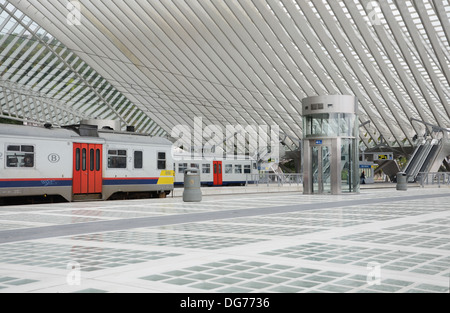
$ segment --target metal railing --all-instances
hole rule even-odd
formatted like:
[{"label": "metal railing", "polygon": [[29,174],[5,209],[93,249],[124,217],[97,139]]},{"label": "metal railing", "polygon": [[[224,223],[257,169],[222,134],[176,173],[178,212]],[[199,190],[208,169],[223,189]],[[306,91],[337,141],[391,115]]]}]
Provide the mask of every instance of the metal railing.
[{"label": "metal railing", "polygon": [[423,188],[424,186],[425,185],[437,185],[439,188],[441,185],[450,186],[450,172],[420,172],[417,177],[417,181]]},{"label": "metal railing", "polygon": [[276,185],[280,186],[287,185],[291,186],[292,185],[299,185],[303,184],[302,174],[298,173],[292,173],[294,174],[286,173],[261,173],[257,174],[246,174],[246,186],[253,184],[257,186],[260,185]]}]

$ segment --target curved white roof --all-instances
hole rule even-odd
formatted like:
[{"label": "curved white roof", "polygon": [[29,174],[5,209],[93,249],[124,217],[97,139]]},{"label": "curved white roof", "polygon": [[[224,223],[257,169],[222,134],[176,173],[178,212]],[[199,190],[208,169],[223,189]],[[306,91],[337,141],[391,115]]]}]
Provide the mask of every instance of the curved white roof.
[{"label": "curved white roof", "polygon": [[167,133],[177,124],[192,126],[194,117],[202,117],[203,125],[279,125],[281,131],[291,138],[302,138],[301,99],[307,96],[329,94],[350,94],[359,98],[361,122],[371,121],[361,129],[360,139],[368,146],[378,143],[382,138],[393,146],[411,146],[413,135],[425,133],[424,125],[409,121],[414,118],[443,127],[450,127],[450,4],[448,0],[344,0],[245,0],[187,0],[157,1],[87,0],[73,1],[47,0],[0,0],[1,8],[10,4],[30,17],[89,65]]}]

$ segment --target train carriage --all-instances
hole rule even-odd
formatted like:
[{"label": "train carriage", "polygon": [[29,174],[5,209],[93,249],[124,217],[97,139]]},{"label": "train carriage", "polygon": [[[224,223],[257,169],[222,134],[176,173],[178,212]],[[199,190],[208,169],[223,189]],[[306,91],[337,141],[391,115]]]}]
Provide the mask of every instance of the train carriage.
[{"label": "train carriage", "polygon": [[217,157],[205,156],[202,158],[195,158],[183,160],[181,156],[174,155],[175,185],[183,185],[184,181],[184,170],[191,168],[197,168],[200,173],[201,184],[205,186],[219,186],[242,185],[252,183],[258,173],[257,162],[248,156],[231,155],[221,158]]},{"label": "train carriage", "polygon": [[60,196],[68,201],[82,200],[158,196],[163,197],[173,189],[174,175],[171,154],[171,142],[163,138],[145,136],[127,132],[117,132],[94,127],[85,135],[78,129],[24,126],[18,125],[0,124],[0,201],[12,197],[41,196]]}]

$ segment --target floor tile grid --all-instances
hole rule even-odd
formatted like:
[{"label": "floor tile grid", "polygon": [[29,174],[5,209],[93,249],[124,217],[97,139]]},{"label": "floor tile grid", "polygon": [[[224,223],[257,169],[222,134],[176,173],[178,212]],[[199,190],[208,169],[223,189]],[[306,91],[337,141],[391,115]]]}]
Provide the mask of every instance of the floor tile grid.
[{"label": "floor tile grid", "polygon": [[345,227],[366,224],[370,222],[366,220],[351,220],[326,218],[314,217],[316,218],[308,217],[297,216],[269,215],[271,216],[259,217],[246,217],[229,219],[221,221],[222,223],[235,224],[246,224],[250,225],[254,224],[261,225],[269,225],[281,227],[285,225],[288,226],[296,226],[300,227],[305,226],[316,227],[314,226],[323,227],[325,230],[329,227]]},{"label": "floor tile grid", "polygon": [[104,219],[90,217],[63,215],[65,216],[59,215],[44,214],[38,213],[40,214],[28,213],[14,213],[12,214],[4,215],[0,216],[0,221],[25,222],[33,222],[41,223],[41,225],[51,225],[58,224],[56,225],[79,223],[89,222],[96,221],[100,221]]},{"label": "floor tile grid", "polygon": [[0,263],[12,264],[30,266],[45,268],[52,270],[60,269],[65,270],[70,262],[75,262],[79,264],[84,272],[96,271],[112,267],[118,267],[131,264],[140,263],[181,255],[180,253],[119,248],[114,248],[102,246],[95,246],[83,244],[75,245],[36,242],[28,241],[18,243],[1,245],[3,252],[0,257]]},{"label": "floor tile grid", "polygon": [[[383,278],[380,285],[374,284],[370,285],[367,273],[364,269],[355,267],[336,267],[325,269],[323,265],[313,261],[302,262],[301,266],[296,262],[279,262],[268,257],[258,261],[239,259],[227,259],[197,264],[187,267],[180,262],[178,266],[171,266],[171,270],[161,271],[156,274],[139,276],[140,271],[133,272],[137,279],[142,280],[143,284],[133,284],[141,287],[140,292],[152,290],[166,290],[166,292],[447,292],[444,286],[437,285],[430,282],[415,282],[408,278],[395,276],[383,271]],[[90,285],[84,281],[80,289],[72,288],[72,292],[97,292],[86,287]],[[95,282],[102,280],[104,284],[113,277],[102,274],[102,279],[93,277]],[[115,292],[117,286],[105,284],[109,286],[98,291]],[[130,281],[130,273],[127,273],[127,281]],[[103,273],[109,269],[103,269]],[[92,284],[93,287],[99,284]]]},{"label": "floor tile grid", "polygon": [[[62,216],[41,216],[33,214],[23,216],[26,221],[42,221],[46,219],[56,223],[68,223],[94,221],[93,216],[99,217],[102,211],[102,219],[113,218],[119,218],[125,215],[114,215],[117,213],[109,213],[111,210],[123,212],[125,211],[131,214],[130,210],[142,212],[146,214],[173,213],[190,213],[190,210],[205,210],[224,209],[224,205],[206,201],[201,203],[179,203],[175,202],[171,204],[163,201],[167,199],[153,199],[154,201],[151,206],[141,200],[121,201],[108,202],[105,206],[104,201],[100,204],[70,203],[62,204],[24,206],[18,206],[10,207],[5,211],[0,211],[0,219],[8,220],[18,218],[12,214],[6,214],[18,209],[19,212],[35,210],[50,214],[57,213],[73,215],[72,214],[79,216],[69,221]],[[304,203],[310,203],[328,201],[332,201],[329,196],[309,197],[305,201],[305,195],[292,194],[281,198],[285,202],[273,201],[269,203],[264,203],[264,201],[244,200],[223,199],[222,201],[227,204],[227,208],[233,209],[236,207],[229,205],[235,202],[241,204],[240,208],[245,207],[262,207],[289,203],[287,201],[298,199]],[[164,206],[168,209],[172,209],[172,212],[163,212]],[[84,207],[90,207],[91,209],[82,214]],[[56,210],[54,205],[58,208],[64,208],[64,210]],[[243,201],[248,201],[243,207]],[[174,201],[172,198],[168,201]],[[158,200],[164,200],[159,203]],[[98,210],[99,214],[95,214]],[[254,196],[249,198],[256,198]]]},{"label": "floor tile grid", "polygon": [[74,236],[69,238],[73,241],[91,241],[118,243],[125,245],[130,244],[150,246],[163,246],[185,248],[215,250],[269,240],[268,236],[241,236],[222,234],[208,234],[202,233],[198,234],[185,232],[168,231],[155,230],[151,228],[147,231],[139,229],[137,230],[130,230],[107,232],[103,233]]},{"label": "floor tile grid", "polygon": [[265,252],[260,254],[271,256],[294,259],[314,261],[330,263],[365,267],[371,262],[376,262],[384,269],[392,270],[402,272],[411,272],[445,277],[449,277],[450,271],[450,257],[445,255],[431,252],[418,252],[404,249],[400,250],[393,248],[390,249],[385,246],[380,245],[381,248],[366,248],[362,245],[346,244],[325,244],[318,242],[311,242],[307,244],[292,246]]},{"label": "floor tile grid", "polygon": [[156,203],[157,200],[166,200],[164,199],[151,199],[156,201],[149,206],[147,203],[139,203],[129,204],[125,202],[120,203],[108,202],[108,205],[98,205],[73,203],[57,204],[57,209],[50,205],[14,206],[0,212],[0,221],[6,222],[11,221],[41,223],[37,226],[46,226],[54,224],[68,224],[125,218],[135,218],[142,217],[159,216],[167,214],[176,214],[233,209],[241,209],[271,206],[273,203],[263,203],[252,201],[238,205],[223,204],[210,202],[192,203]]},{"label": "floor tile grid", "polygon": [[447,286],[441,286],[428,283],[419,283],[403,278],[384,278],[378,283],[369,279],[366,271],[359,273],[342,268],[331,269],[325,270],[310,264],[299,266],[234,259],[227,259],[198,265],[141,277],[141,279],[159,283],[175,285],[180,292],[189,292],[198,289],[210,292],[448,292]]},{"label": "floor tile grid", "polygon": [[263,217],[248,217],[232,218],[221,221],[222,223],[239,224],[252,224],[277,225],[281,226],[285,225],[296,226],[303,226],[307,225],[312,226],[328,226],[344,227],[357,225],[386,220],[401,218],[405,216],[416,215],[422,214],[423,212],[410,212],[402,214],[374,211],[366,208],[354,207],[347,207],[345,208],[341,208],[317,210],[311,210],[307,212],[293,213],[270,214]]},{"label": "floor tile grid", "polygon": [[[195,288],[202,290],[208,290],[203,288],[210,288],[208,286],[208,285],[202,284],[196,287]],[[272,288],[281,287],[274,284],[271,284],[273,285],[268,287],[269,288],[271,288],[274,287]],[[269,282],[265,281],[269,279],[269,280],[273,278],[266,278],[264,282],[266,283],[270,283]],[[260,281],[257,281],[257,283],[261,283]],[[199,286],[203,287],[202,288],[198,288]],[[191,280],[194,277],[190,277]],[[320,287],[326,287],[321,285]],[[245,286],[248,288],[251,286]],[[276,280],[278,279],[273,279]],[[313,260],[312,262],[314,262]],[[255,284],[257,285],[259,284]],[[279,282],[279,279],[278,280]]]},{"label": "floor tile grid", "polygon": [[6,289],[14,286],[18,286],[32,283],[37,282],[38,282],[38,280],[28,279],[19,278],[10,276],[6,276],[0,275],[0,293],[2,289]]},{"label": "floor tile grid", "polygon": [[260,238],[273,239],[273,236],[297,236],[311,233],[319,231],[327,230],[327,228],[321,227],[305,227],[297,225],[293,226],[289,225],[278,225],[274,226],[272,225],[256,224],[234,223],[228,221],[216,220],[198,223],[188,223],[176,225],[161,226],[156,229],[160,230],[164,230],[181,232],[202,234],[209,233],[213,233],[217,235],[222,234],[242,236],[245,235],[257,236]]},{"label": "floor tile grid", "polygon": [[[199,229],[195,229],[195,228],[193,229],[197,231]],[[186,230],[186,228],[182,228],[185,230]],[[185,225],[182,226],[185,227]]]},{"label": "floor tile grid", "polygon": [[[146,213],[140,213],[128,212],[84,210],[57,211],[53,211],[50,213],[43,212],[38,214],[32,213],[24,213],[4,214],[0,215],[0,220],[6,221],[35,222],[42,223],[46,225],[51,224],[67,224],[88,222],[93,221],[108,220],[124,218],[149,217],[154,216],[159,216],[167,214],[176,214],[174,213],[160,213],[148,212],[152,209],[146,209]],[[370,220],[374,218],[381,219],[388,219],[392,218],[392,215],[374,215],[364,216],[360,211],[359,214],[354,215],[350,214],[342,214],[336,213],[336,218],[353,219],[353,220],[358,219]],[[323,213],[287,213],[283,215],[284,217],[313,218],[319,218],[324,215],[328,215],[328,219],[333,219],[333,216],[325,212]],[[421,212],[416,212],[409,210],[405,215],[421,214]],[[397,215],[402,214],[398,210]]]},{"label": "floor tile grid", "polygon": [[[393,262],[383,269],[401,270],[400,271],[408,269],[413,272],[432,275],[441,275],[446,278],[442,281],[446,284],[446,280],[449,280],[450,272],[449,274],[450,262],[449,254],[435,249],[426,249],[431,253],[415,253],[412,257],[401,260],[390,260]],[[349,255],[341,258],[330,259],[326,259],[334,255],[328,251],[321,254],[316,254],[313,256],[306,257],[313,260],[322,261],[332,261],[338,263],[347,264],[359,261],[359,266],[366,266],[369,260],[362,261],[360,256],[355,255],[353,256]],[[409,235],[401,236],[404,241],[399,243],[401,245],[393,246],[389,241],[383,240],[380,244],[381,247],[391,247],[395,249],[404,249],[404,243],[410,241]],[[446,238],[427,238],[443,244],[446,242]],[[356,242],[366,244],[373,241],[363,239]],[[352,234],[352,239],[361,237],[361,233]],[[299,255],[289,255],[288,251],[283,251],[290,257],[299,257]],[[388,260],[381,258],[377,260],[383,264]],[[379,236],[378,232],[371,232],[379,238],[384,236]],[[356,243],[355,242],[343,241],[348,244],[353,245]],[[424,252],[423,245],[417,245]],[[412,246],[412,250],[416,250],[418,249]],[[345,251],[337,254],[344,254]],[[407,262],[413,262],[412,264]],[[422,260],[418,262],[417,260]]]},{"label": "floor tile grid", "polygon": [[[41,211],[37,213],[32,212],[28,213],[22,213],[18,212],[7,214],[6,213],[0,214],[0,220],[3,224],[0,224],[0,230],[17,228],[13,225],[17,225],[20,229],[27,226],[32,227],[69,224],[90,222],[99,221],[114,220],[126,218],[153,217],[170,215],[173,214],[187,214],[197,212],[204,212],[211,211],[211,208],[199,209],[185,209],[171,210],[167,212],[163,209],[159,208],[155,209],[146,207],[143,207],[141,212],[132,211],[132,212],[117,208],[113,209],[92,210],[80,209],[75,210],[71,209],[61,210]],[[232,208],[236,209],[240,208]]]},{"label": "floor tile grid", "polygon": [[[181,279],[176,279],[172,281],[170,281],[179,284],[184,284],[185,280]],[[214,285],[206,284],[201,284],[196,287],[202,286],[202,288],[210,288]],[[261,286],[259,282],[258,281],[256,285]],[[338,288],[337,290],[336,288],[334,290],[336,291],[340,289]],[[281,287],[279,288],[281,288],[280,290],[283,288]],[[378,260],[381,261],[381,259]],[[437,287],[436,287],[436,288],[440,289]],[[391,289],[393,290],[392,287]],[[191,276],[190,278],[192,278]],[[204,276],[203,278],[205,278]],[[430,286],[432,286],[431,284]],[[376,288],[375,286],[374,288]],[[426,291],[425,289],[424,291]]]}]

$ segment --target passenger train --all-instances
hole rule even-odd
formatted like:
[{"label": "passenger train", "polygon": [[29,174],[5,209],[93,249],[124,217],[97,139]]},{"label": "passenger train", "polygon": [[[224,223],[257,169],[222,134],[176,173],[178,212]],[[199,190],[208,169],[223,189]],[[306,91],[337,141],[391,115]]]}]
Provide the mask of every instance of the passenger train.
[{"label": "passenger train", "polygon": [[164,138],[142,135],[132,132],[122,132],[101,128],[97,125],[83,124],[55,128],[47,124],[46,127],[0,124],[0,204],[20,201],[26,199],[36,201],[60,198],[70,201],[77,201],[161,197],[166,197],[173,189],[175,184],[183,184],[185,169],[193,167],[200,171],[202,184],[213,186],[244,184],[248,181],[249,174],[257,173],[256,164],[252,159],[208,159],[183,161],[172,156],[172,143]]},{"label": "passenger train", "polygon": [[129,132],[117,132],[81,124],[77,126],[60,128],[0,124],[0,201],[7,202],[7,197],[40,197],[59,196],[68,201],[100,199],[99,200],[155,196],[164,197],[172,191],[174,176],[171,155],[171,143],[168,139],[140,135]]},{"label": "passenger train", "polygon": [[253,179],[258,173],[257,164],[255,160],[244,155],[240,156],[236,155],[232,155],[221,158],[216,157],[190,158],[187,160],[183,160],[175,154],[174,157],[175,185],[183,185],[184,181],[184,171],[189,168],[198,169],[200,176],[201,185],[206,186],[217,186],[244,185],[254,183]]}]

